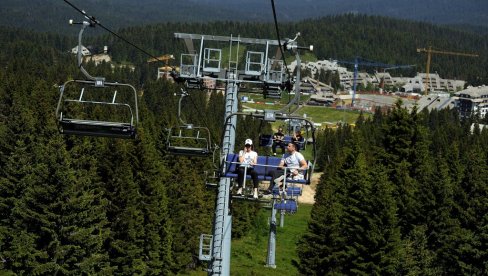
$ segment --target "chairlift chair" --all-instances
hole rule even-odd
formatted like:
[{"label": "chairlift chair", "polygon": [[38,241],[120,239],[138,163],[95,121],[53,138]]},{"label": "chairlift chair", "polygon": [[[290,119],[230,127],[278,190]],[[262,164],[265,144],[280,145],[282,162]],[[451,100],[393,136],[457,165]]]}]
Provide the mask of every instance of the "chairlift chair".
[{"label": "chairlift chair", "polygon": [[60,133],[69,135],[92,136],[129,139],[134,139],[136,135],[136,130],[138,121],[137,92],[133,86],[126,84],[84,80],[70,80],[61,86],[59,99],[56,113]]},{"label": "chairlift chair", "polygon": [[168,134],[166,144],[166,148],[171,154],[178,155],[205,157],[212,154],[211,145],[210,132],[208,128],[196,126],[184,122],[181,115],[181,111],[182,101],[184,97],[188,96],[188,92],[181,88],[180,98],[178,102],[178,117],[182,125],[168,129]]},{"label": "chairlift chair", "polygon": [[167,149],[171,154],[178,155],[189,156],[204,157],[208,156],[212,154],[210,143],[210,132],[208,128],[204,127],[197,127],[190,125],[183,125],[169,129],[169,133],[167,139],[166,145]]},{"label": "chairlift chair", "polygon": [[83,21],[79,23],[74,23],[72,19],[69,24],[78,24],[82,26],[78,38],[78,45],[77,62],[81,72],[85,76],[86,80],[70,80],[64,83],[60,88],[60,95],[56,111],[56,115],[60,133],[87,136],[94,136],[116,138],[134,139],[136,135],[136,129],[138,122],[137,92],[135,88],[128,84],[113,82],[106,82],[104,77],[93,77],[82,67],[82,39],[83,33],[86,27],[95,27],[98,23],[90,18],[90,22]]}]

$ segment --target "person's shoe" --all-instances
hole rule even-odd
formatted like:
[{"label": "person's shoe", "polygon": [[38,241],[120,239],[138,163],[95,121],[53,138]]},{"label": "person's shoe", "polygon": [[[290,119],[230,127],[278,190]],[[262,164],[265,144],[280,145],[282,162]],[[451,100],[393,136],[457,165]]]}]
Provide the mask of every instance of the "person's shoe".
[{"label": "person's shoe", "polygon": [[237,195],[242,195],[242,188],[239,188],[237,191]]},{"label": "person's shoe", "polygon": [[273,153],[274,156],[276,156],[276,153]]},{"label": "person's shoe", "polygon": [[254,191],[253,198],[256,199],[258,198],[258,193],[257,189],[254,189]]}]

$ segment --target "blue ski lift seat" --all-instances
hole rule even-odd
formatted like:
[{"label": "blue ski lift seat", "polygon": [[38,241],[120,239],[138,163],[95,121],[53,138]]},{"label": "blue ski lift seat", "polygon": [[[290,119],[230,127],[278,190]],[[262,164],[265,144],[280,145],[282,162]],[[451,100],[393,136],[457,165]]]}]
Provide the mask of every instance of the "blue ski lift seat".
[{"label": "blue ski lift seat", "polygon": [[[301,196],[302,194],[302,188],[300,184],[299,186],[293,183],[294,184],[288,184],[285,190],[287,196],[295,197],[297,196]],[[280,193],[281,192],[279,187],[274,186],[272,192],[273,195],[279,195]],[[291,180],[287,180],[288,183]]]},{"label": "blue ski lift seat", "polygon": [[259,136],[259,146],[264,147],[272,147],[273,141],[273,135],[263,134]]},{"label": "blue ski lift seat", "polygon": [[56,113],[60,133],[69,135],[92,136],[115,138],[132,139],[136,138],[136,131],[138,119],[137,92],[133,86],[126,84],[105,82],[97,80],[70,80],[60,87],[60,96]]},{"label": "blue ski lift seat", "polygon": [[[259,180],[264,180],[271,181],[271,172],[278,169],[278,166],[282,159],[278,157],[268,156],[258,156],[257,164],[254,167],[254,169],[257,173]],[[237,169],[239,165],[238,154],[228,154],[225,160],[226,164],[226,168],[223,174],[224,177],[237,178]],[[313,170],[313,164],[309,161],[308,163],[309,169],[303,171],[304,179],[296,179],[296,180],[289,178],[286,179],[286,183],[304,184],[306,185],[310,184],[311,175]],[[301,196],[301,187],[297,186],[294,189],[291,184],[288,188],[293,188],[289,191],[295,195],[300,194]],[[250,179],[250,175],[246,175],[246,179]],[[300,188],[300,191],[296,190]]]},{"label": "blue ski lift seat", "polygon": [[298,206],[297,202],[294,200],[287,199],[276,203],[274,204],[274,208],[277,210],[284,211],[288,213],[296,213]]}]

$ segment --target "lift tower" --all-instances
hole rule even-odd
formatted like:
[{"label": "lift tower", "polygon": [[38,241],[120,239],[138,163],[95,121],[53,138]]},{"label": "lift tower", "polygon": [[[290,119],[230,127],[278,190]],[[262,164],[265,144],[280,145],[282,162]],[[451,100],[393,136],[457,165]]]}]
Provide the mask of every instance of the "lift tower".
[{"label": "lift tower", "polygon": [[477,57],[478,57],[478,54],[477,54],[458,52],[447,51],[435,50],[432,49],[432,45],[427,48],[417,48],[417,53],[423,52],[427,53],[426,74],[425,85],[424,83],[425,91],[426,96],[430,91],[431,87],[430,86],[430,75],[429,77],[432,54],[454,55],[456,56]]},{"label": "lift tower", "polygon": [[[180,33],[175,33],[175,38],[183,39],[189,52],[181,55],[180,72],[178,77],[189,88],[201,88],[205,85],[202,81],[210,79],[216,82],[224,82],[226,86],[225,105],[225,115],[224,132],[221,147],[221,157],[222,171],[226,171],[228,165],[225,161],[226,156],[234,152],[235,142],[238,107],[238,95],[240,83],[247,83],[261,86],[265,90],[273,87],[279,88],[285,81],[285,70],[283,61],[270,58],[270,53],[274,53],[279,45],[286,45],[286,49],[299,48],[293,40],[285,40],[281,41],[249,38],[243,38],[239,36],[220,36]],[[209,275],[230,275],[230,269],[232,218],[230,210],[231,186],[229,177],[220,177],[216,201],[212,235],[201,235],[200,240],[199,260],[209,261],[208,271]],[[222,64],[222,49],[215,47],[219,44],[228,43],[227,50],[229,59],[224,70]],[[239,48],[241,44],[247,44],[246,60],[243,66],[239,66]],[[268,111],[256,116],[264,119],[269,118],[283,117],[283,114],[275,114],[275,111]],[[199,50],[195,51],[192,43],[196,40],[199,44]],[[263,51],[255,50],[259,48]]]}]

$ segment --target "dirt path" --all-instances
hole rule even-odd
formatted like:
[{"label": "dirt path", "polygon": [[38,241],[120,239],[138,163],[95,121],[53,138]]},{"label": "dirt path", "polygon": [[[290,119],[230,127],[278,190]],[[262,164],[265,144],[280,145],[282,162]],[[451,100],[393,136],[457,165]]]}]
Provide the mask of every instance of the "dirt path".
[{"label": "dirt path", "polygon": [[314,173],[312,177],[311,184],[309,185],[304,185],[304,188],[302,194],[303,195],[298,198],[299,203],[310,204],[314,204],[315,189],[322,174],[323,173]]}]

